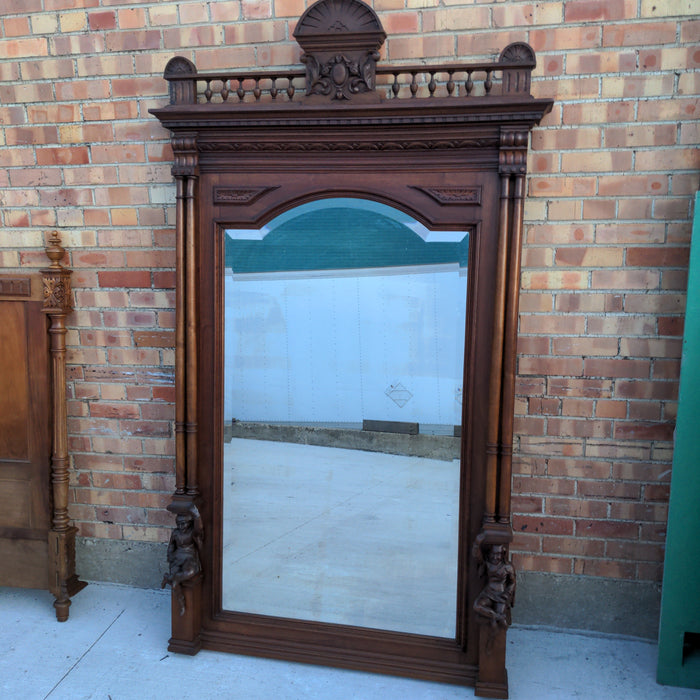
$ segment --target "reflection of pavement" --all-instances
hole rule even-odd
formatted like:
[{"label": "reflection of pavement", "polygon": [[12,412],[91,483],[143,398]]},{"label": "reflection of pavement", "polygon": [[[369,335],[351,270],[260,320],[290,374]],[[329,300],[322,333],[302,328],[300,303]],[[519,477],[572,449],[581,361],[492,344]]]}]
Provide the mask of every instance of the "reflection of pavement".
[{"label": "reflection of pavement", "polygon": [[235,439],[224,447],[224,562],[223,605],[226,609],[448,637],[455,635],[459,477],[459,463],[328,447],[251,440]]}]

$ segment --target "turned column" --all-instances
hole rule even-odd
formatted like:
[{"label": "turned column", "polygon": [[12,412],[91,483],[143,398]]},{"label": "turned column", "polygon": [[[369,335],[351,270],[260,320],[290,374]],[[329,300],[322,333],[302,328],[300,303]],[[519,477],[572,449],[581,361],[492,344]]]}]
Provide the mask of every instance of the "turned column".
[{"label": "turned column", "polygon": [[68,511],[69,477],[69,459],[67,442],[66,383],[66,317],[72,310],[72,297],[70,279],[72,271],[61,264],[65,252],[57,232],[53,232],[45,251],[51,262],[50,268],[42,269],[44,310],[51,322],[48,330],[50,341],[52,405],[52,457],[51,461],[52,509],[52,527],[48,534],[49,562],[49,588],[55,599],[56,616],[60,622],[68,619],[71,597],[87,584],[78,580],[75,571],[75,536],[78,529],[71,526]]}]

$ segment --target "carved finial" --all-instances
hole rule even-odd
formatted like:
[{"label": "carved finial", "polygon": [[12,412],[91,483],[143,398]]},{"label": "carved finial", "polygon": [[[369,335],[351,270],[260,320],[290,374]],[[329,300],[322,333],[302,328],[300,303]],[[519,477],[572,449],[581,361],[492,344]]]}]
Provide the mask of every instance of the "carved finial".
[{"label": "carved finial", "polygon": [[62,269],[63,267],[60,262],[64,258],[66,250],[61,244],[61,239],[57,231],[53,231],[48,241],[48,244],[45,248],[45,252],[47,256],[51,261],[50,269]]},{"label": "carved finial", "polygon": [[515,63],[521,63],[525,65],[530,65],[535,68],[536,62],[535,53],[531,46],[523,42],[514,42],[504,48],[499,57],[499,63],[510,62]]},{"label": "carved finial", "polygon": [[196,80],[197,70],[195,64],[185,57],[177,56],[168,61],[164,71],[164,77],[169,83],[169,90],[170,104],[192,104],[196,103]]}]

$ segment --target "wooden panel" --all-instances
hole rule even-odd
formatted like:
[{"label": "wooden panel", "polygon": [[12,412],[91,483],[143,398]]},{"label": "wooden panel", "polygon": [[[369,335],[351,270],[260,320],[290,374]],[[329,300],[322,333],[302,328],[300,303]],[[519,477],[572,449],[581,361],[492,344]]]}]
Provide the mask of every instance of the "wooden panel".
[{"label": "wooden panel", "polygon": [[47,568],[48,552],[47,541],[22,539],[0,539],[0,561],[8,563],[0,568],[0,585],[15,587],[40,588],[48,588],[48,572]]},{"label": "wooden panel", "polygon": [[0,478],[0,527],[15,528],[32,528],[31,487],[31,481],[11,480],[4,478]]},{"label": "wooden panel", "polygon": [[21,302],[8,301],[0,303],[0,328],[2,328],[2,343],[0,343],[0,460],[27,460],[29,455],[29,391],[27,365],[28,358],[26,318],[25,314],[28,304]]},{"label": "wooden panel", "polygon": [[47,538],[51,523],[50,492],[51,422],[50,397],[51,392],[46,315],[42,311],[42,302],[22,293],[40,285],[13,278],[1,288],[15,293],[13,298],[0,298],[0,327],[2,334],[0,345],[0,533],[0,562],[0,585],[45,588],[48,583],[48,561]]}]

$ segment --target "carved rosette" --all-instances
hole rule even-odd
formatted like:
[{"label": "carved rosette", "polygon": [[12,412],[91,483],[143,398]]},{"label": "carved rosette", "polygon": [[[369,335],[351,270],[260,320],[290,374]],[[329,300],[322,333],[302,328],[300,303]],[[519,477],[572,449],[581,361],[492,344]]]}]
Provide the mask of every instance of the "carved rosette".
[{"label": "carved rosette", "polygon": [[51,260],[51,267],[42,270],[43,294],[43,310],[48,313],[66,315],[73,309],[70,277],[72,272],[62,266],[61,261],[65,254],[65,250],[61,245],[61,240],[58,234],[54,230],[45,249],[47,257]]},{"label": "carved rosette", "polygon": [[44,298],[44,311],[67,313],[71,311],[72,307],[72,298],[70,278],[70,272],[48,273],[44,272],[43,280]]}]

